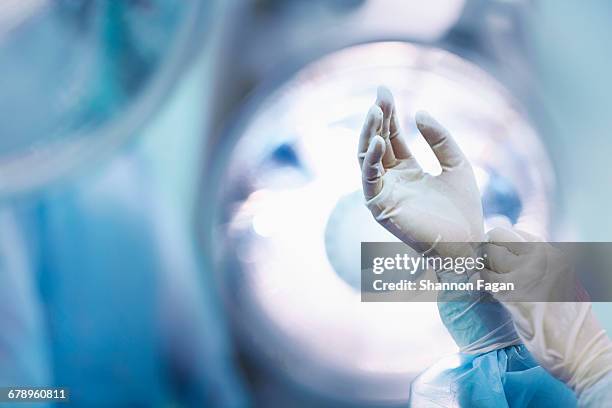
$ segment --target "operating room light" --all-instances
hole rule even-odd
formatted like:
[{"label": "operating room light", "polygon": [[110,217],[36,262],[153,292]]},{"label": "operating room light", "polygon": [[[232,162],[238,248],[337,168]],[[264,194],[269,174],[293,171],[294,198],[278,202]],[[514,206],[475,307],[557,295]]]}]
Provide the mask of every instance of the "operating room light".
[{"label": "operating room light", "polygon": [[450,129],[474,166],[488,222],[521,223],[540,235],[548,230],[548,201],[552,180],[549,165],[536,134],[502,86],[477,66],[443,50],[396,42],[385,42],[355,46],[333,53],[304,68],[245,115],[245,125],[235,132],[238,140],[226,162],[221,199],[222,215],[219,220],[218,253],[222,284],[248,350],[311,391],[340,398],[346,394],[363,401],[406,401],[412,378],[439,359],[457,350],[439,319],[436,303],[361,303],[359,287],[361,241],[392,241],[396,240],[374,221],[363,203],[356,148],[361,124],[376,95],[376,87],[383,83],[394,92],[400,119],[412,151],[429,173],[441,171],[426,143],[417,135],[413,118],[415,110],[427,109]]}]

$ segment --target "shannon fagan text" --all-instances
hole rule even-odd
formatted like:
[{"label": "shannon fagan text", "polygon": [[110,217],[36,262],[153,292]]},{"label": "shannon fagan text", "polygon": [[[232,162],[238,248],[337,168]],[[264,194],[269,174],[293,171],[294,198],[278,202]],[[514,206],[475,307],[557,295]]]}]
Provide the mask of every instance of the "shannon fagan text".
[{"label": "shannon fagan text", "polygon": [[485,290],[494,293],[502,291],[514,291],[514,283],[509,282],[505,283],[501,283],[497,282],[493,283],[480,279],[473,282],[435,282],[427,280],[416,281],[403,280],[395,282],[385,282],[382,280],[375,280],[373,283],[373,289],[376,291],[474,291],[476,290],[481,291]]}]

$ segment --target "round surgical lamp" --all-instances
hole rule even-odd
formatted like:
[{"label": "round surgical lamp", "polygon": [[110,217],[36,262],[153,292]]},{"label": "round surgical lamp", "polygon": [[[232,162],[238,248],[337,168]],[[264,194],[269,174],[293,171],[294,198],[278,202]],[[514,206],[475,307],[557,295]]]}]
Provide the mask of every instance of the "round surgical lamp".
[{"label": "round surgical lamp", "polygon": [[435,47],[399,42],[376,42],[346,47],[308,64],[271,92],[256,93],[237,118],[215,155],[223,158],[216,167],[217,189],[206,200],[216,203],[211,240],[217,276],[243,349],[259,363],[314,394],[350,403],[401,404],[408,400],[411,381],[428,366],[457,349],[439,319],[436,304],[417,301],[398,303],[365,303],[360,301],[360,242],[396,240],[374,221],[363,203],[356,148],[361,124],[375,97],[378,84],[385,83],[394,93],[400,120],[412,151],[426,170],[434,174],[441,171],[433,155],[414,127],[414,111],[426,108],[450,130],[474,166],[488,225],[519,223],[532,232],[544,233],[548,230],[549,200],[553,182],[549,161],[531,125],[505,88],[487,73],[461,57]]},{"label": "round surgical lamp", "polygon": [[7,0],[0,3],[0,153],[0,196],[27,191],[46,185],[66,174],[105,157],[137,132],[139,128],[158,108],[189,60],[196,54],[204,35],[213,2],[153,0],[95,2],[76,0]]}]

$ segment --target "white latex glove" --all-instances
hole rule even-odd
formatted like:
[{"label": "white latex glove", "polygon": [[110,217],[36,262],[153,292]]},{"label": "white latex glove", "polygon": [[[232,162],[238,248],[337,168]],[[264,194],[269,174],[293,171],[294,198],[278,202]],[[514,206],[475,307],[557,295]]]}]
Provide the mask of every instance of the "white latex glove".
[{"label": "white latex glove", "polygon": [[[512,316],[516,330],[525,345],[539,363],[553,375],[571,387],[579,396],[612,371],[612,343],[592,312],[590,302],[530,302],[510,301],[511,294],[497,293],[493,297],[501,301]],[[541,284],[555,286],[547,281],[558,272],[565,273],[564,268],[569,268],[559,263],[560,256],[551,245],[543,243],[531,246],[515,243],[540,240],[522,231],[499,229],[489,232],[489,240],[493,245],[485,247],[490,270],[483,277],[492,282],[515,282],[526,288]],[[534,276],[529,276],[525,271],[534,271],[533,265],[526,267],[527,263],[539,262],[546,270],[537,272]],[[542,257],[549,258],[542,262]],[[546,248],[545,250],[532,248]]]},{"label": "white latex glove", "polygon": [[[573,268],[563,252],[559,249],[526,232],[515,229],[501,228],[495,228],[487,233],[488,239],[491,243],[483,246],[483,251],[487,257],[488,270],[481,273],[482,278],[498,283],[512,283],[515,289],[511,291],[494,293],[494,297],[499,301],[510,302],[552,302],[575,301],[579,293]],[[492,276],[490,272],[495,272]]]},{"label": "white latex glove", "polygon": [[363,128],[359,144],[359,160],[362,171],[363,190],[368,207],[378,222],[402,241],[422,251],[434,247],[441,256],[472,256],[471,247],[444,246],[443,242],[484,242],[482,206],[473,171],[468,161],[452,137],[438,122],[425,112],[417,112],[416,123],[420,132],[431,147],[441,166],[442,174],[435,176],[425,173],[409,150],[400,129],[392,95],[388,89],[381,87],[378,91],[377,104],[370,109]]}]

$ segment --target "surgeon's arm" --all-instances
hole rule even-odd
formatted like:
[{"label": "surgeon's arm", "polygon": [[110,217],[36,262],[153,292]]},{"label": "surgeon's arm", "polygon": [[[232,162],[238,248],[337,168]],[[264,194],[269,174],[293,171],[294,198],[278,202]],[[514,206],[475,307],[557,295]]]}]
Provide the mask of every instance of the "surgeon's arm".
[{"label": "surgeon's arm", "polygon": [[509,305],[505,304],[513,317],[517,331],[522,340],[533,356],[544,368],[575,391],[581,407],[603,407],[612,405],[612,343],[592,312],[590,302],[522,302]]},{"label": "surgeon's arm", "polygon": [[580,395],[578,403],[580,407],[590,408],[611,406],[612,402],[612,373],[609,373],[587,389]]},{"label": "surgeon's arm", "polygon": [[[565,383],[576,392],[580,406],[591,407],[611,406],[612,402],[612,342],[593,314],[590,302],[537,302],[523,301],[497,294],[496,298],[501,301],[512,316],[514,324],[521,339],[537,361],[553,375]],[[491,243],[486,249],[489,260],[489,269],[486,273],[486,279],[492,282],[504,282],[513,281],[525,287],[532,287],[550,284],[555,285],[563,278],[555,275],[564,267],[557,260],[559,254],[557,249],[546,243],[531,245],[519,244],[533,240],[533,236],[518,230],[496,229],[488,233]],[[545,265],[544,270],[528,265],[539,260],[544,260],[536,265]]]},{"label": "surgeon's arm", "polygon": [[[442,170],[440,174],[435,176],[424,171],[408,147],[400,128],[399,117],[393,97],[388,89],[380,87],[376,101],[367,115],[361,134],[358,157],[362,172],[363,190],[367,206],[379,223],[401,240],[417,250],[427,251],[433,250],[442,256],[473,256],[472,243],[479,243],[485,240],[480,195],[471,165],[449,132],[428,114],[421,112],[415,116],[417,128],[438,160]],[[501,305],[479,292],[461,294],[459,299],[455,293],[442,292],[438,298],[438,306],[441,319],[462,352],[473,354],[483,353],[517,344],[520,340],[515,332],[511,318]],[[457,274],[452,271],[438,271],[437,276],[441,282],[466,281],[467,275]]]}]

